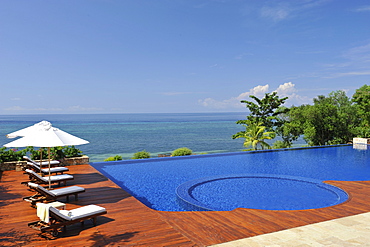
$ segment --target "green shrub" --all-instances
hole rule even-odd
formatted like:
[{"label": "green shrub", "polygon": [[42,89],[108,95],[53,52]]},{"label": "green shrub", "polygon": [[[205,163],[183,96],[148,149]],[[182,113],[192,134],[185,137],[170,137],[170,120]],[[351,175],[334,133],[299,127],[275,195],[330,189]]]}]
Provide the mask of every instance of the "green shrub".
[{"label": "green shrub", "polygon": [[292,147],[288,144],[283,142],[284,141],[278,140],[274,142],[273,145],[273,149],[277,149],[288,148]]},{"label": "green shrub", "polygon": [[188,148],[184,147],[180,148],[179,148],[173,151],[172,156],[183,156],[190,155],[192,154],[192,150]]},{"label": "green shrub", "polygon": [[132,159],[143,159],[150,158],[150,153],[144,150],[136,153],[135,153]]},{"label": "green shrub", "polygon": [[64,148],[63,146],[62,153],[66,158],[77,157],[83,156],[82,155],[82,151],[76,148],[74,147],[76,146],[65,146]]},{"label": "green shrub", "polygon": [[5,147],[1,147],[0,150],[0,163],[14,161],[19,161],[23,160],[23,156],[26,154],[26,150],[8,149],[8,151]]},{"label": "green shrub", "polygon": [[109,157],[104,160],[105,161],[115,161],[122,160],[122,156],[118,155],[113,156],[115,157]]},{"label": "green shrub", "polygon": [[[61,160],[65,158],[80,157],[82,156],[82,151],[78,149],[74,146],[66,146],[62,147],[58,146],[60,147],[51,147],[50,150],[50,158],[53,160]],[[47,159],[48,157],[48,148],[37,148],[35,151],[34,147],[27,147],[27,152],[29,152],[31,157],[31,159],[38,160],[43,159]]]},{"label": "green shrub", "polygon": [[[7,149],[4,147],[0,147],[0,163],[12,161],[22,161],[24,156],[28,154],[30,155],[31,159],[38,160],[42,159],[45,160],[49,158],[48,152],[48,148],[40,148],[28,147],[24,149],[20,150],[14,149]],[[82,156],[82,151],[78,149],[73,146],[66,146],[62,147],[50,147],[50,160],[61,160],[64,158],[78,157]]]}]

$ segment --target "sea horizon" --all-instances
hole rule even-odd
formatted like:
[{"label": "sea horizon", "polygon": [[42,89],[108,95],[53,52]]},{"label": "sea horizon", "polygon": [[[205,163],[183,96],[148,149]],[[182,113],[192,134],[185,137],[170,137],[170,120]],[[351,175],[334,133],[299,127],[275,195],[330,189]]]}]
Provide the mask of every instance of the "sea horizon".
[{"label": "sea horizon", "polygon": [[195,154],[208,153],[236,152],[244,150],[242,139],[232,139],[232,135],[245,128],[235,123],[237,120],[245,119],[248,113],[242,112],[209,112],[207,113],[105,113],[83,114],[40,114],[0,115],[0,142],[2,146],[12,140],[5,138],[7,134],[32,125],[44,120],[51,122],[53,126],[86,140],[91,143],[75,147],[89,157],[91,162],[100,162],[109,157],[119,155],[124,159],[131,159],[135,153],[144,150],[150,153],[153,158],[159,154],[170,153],[178,148],[185,147],[190,148]]}]

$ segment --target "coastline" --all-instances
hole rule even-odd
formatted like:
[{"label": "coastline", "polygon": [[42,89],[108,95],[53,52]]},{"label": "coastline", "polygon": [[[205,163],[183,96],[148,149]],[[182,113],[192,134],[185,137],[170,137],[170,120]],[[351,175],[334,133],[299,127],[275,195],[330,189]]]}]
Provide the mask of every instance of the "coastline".
[{"label": "coastline", "polygon": [[[89,141],[91,143],[75,147],[89,157],[91,162],[100,162],[109,157],[117,155],[121,155],[123,159],[131,159],[134,153],[145,150],[150,153],[151,157],[158,157],[158,154],[171,153],[177,148],[186,147],[191,149],[195,154],[206,153],[215,153],[236,152],[244,150],[242,139],[233,140],[232,135],[243,129],[243,126],[237,125],[235,122],[246,117],[248,113],[244,112],[229,112],[225,113],[195,113],[129,114],[85,114],[23,115],[0,115],[0,123],[2,127],[0,138],[1,146],[10,141],[4,135],[29,126],[43,120],[49,121],[56,127]],[[298,144],[305,145],[304,141]]]}]

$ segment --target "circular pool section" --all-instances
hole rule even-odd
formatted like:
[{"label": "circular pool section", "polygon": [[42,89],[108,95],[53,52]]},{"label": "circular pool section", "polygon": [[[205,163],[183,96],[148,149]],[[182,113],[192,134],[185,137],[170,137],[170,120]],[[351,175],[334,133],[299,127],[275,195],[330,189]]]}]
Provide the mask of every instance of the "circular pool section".
[{"label": "circular pool section", "polygon": [[217,176],[197,179],[186,182],[177,187],[176,192],[178,199],[178,203],[187,210],[194,210],[229,211],[238,208],[242,208],[272,210],[298,210],[320,208],[331,206],[344,202],[348,199],[347,193],[337,187],[324,183],[320,180],[291,176],[285,176],[265,174],[249,174],[245,175]]}]

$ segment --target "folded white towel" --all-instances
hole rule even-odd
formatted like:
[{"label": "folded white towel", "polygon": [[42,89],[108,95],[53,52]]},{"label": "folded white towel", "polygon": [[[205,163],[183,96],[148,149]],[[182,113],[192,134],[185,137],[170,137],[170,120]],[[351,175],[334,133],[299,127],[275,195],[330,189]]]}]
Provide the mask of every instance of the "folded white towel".
[{"label": "folded white towel", "polygon": [[46,223],[49,223],[49,211],[50,205],[42,203],[38,203],[36,204],[37,206],[37,215],[40,219],[42,221]]}]

